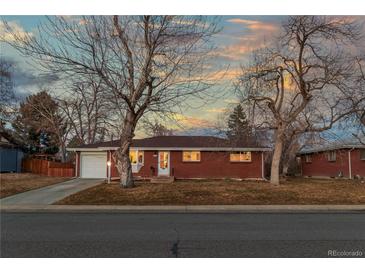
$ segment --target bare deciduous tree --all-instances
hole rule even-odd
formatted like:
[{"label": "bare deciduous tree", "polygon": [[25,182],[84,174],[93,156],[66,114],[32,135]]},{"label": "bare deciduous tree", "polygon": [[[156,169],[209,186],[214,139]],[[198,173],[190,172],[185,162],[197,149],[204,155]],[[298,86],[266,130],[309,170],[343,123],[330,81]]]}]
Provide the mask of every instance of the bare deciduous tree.
[{"label": "bare deciduous tree", "polygon": [[111,109],[109,100],[106,96],[105,91],[100,80],[96,81],[92,79],[79,79],[79,81],[75,81],[72,85],[69,92],[65,92],[57,99],[60,107],[67,118],[71,128],[71,135],[83,144],[92,144],[99,141],[103,141],[108,137],[119,134],[115,128],[118,124],[112,119],[121,115],[115,115]]},{"label": "bare deciduous tree", "polygon": [[167,112],[171,109],[184,103],[187,96],[200,97],[210,85],[209,81],[203,74],[204,65],[212,46],[210,40],[211,36],[217,32],[216,23],[203,17],[190,16],[91,16],[82,18],[82,22],[69,21],[62,17],[49,18],[48,23],[39,27],[38,36],[20,35],[5,22],[7,34],[12,37],[10,44],[22,53],[38,60],[40,65],[51,72],[70,77],[77,75],[81,78],[85,76],[100,79],[110,98],[114,98],[115,107],[122,110],[124,114],[121,120],[120,146],[114,155],[116,166],[119,172],[122,186],[130,188],[134,185],[129,157],[129,150],[137,123],[148,112]]},{"label": "bare deciduous tree", "polygon": [[142,127],[147,136],[151,137],[162,136],[170,136],[174,135],[174,131],[173,130],[168,128],[161,123],[156,120],[154,121],[144,120],[142,123]]},{"label": "bare deciduous tree", "polygon": [[12,112],[13,114],[14,103],[16,99],[13,86],[12,69],[14,64],[6,59],[0,58],[0,127],[3,126],[3,123],[7,122]]},{"label": "bare deciduous tree", "polygon": [[258,122],[275,131],[275,143],[271,171],[271,183],[279,184],[280,166],[285,138],[308,132],[320,132],[331,128],[333,124],[355,111],[364,99],[364,94],[359,91],[354,81],[358,71],[351,50],[357,40],[360,36],[360,32],[356,22],[346,18],[311,16],[292,16],[282,25],[283,33],[272,47],[260,50],[255,53],[249,66],[244,67],[237,86],[244,102],[249,102],[255,109]]},{"label": "bare deciduous tree", "polygon": [[70,125],[65,116],[61,111],[57,102],[52,98],[47,90],[42,90],[42,91],[32,96],[32,95],[28,97],[27,101],[21,104],[23,108],[29,112],[34,114],[29,117],[37,117],[36,121],[29,121],[29,123],[34,124],[40,129],[45,130],[55,136],[56,143],[60,150],[61,159],[62,163],[66,161],[66,146],[70,129]]},{"label": "bare deciduous tree", "polygon": [[[362,102],[362,104],[359,104],[358,111],[357,111],[351,116],[349,120],[348,120],[344,122],[348,125],[355,125],[355,129],[356,129],[355,133],[353,133],[353,135],[360,143],[365,144],[365,102]],[[358,80],[358,89],[365,94],[365,74],[364,69],[365,63],[365,59],[364,57],[357,59],[358,68],[359,66],[360,74]]]}]

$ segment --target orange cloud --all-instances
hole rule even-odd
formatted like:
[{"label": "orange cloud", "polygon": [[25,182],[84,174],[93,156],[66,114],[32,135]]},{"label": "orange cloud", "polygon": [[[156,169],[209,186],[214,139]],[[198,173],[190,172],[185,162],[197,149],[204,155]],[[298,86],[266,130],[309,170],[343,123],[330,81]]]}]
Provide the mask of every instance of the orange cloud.
[{"label": "orange cloud", "polygon": [[255,50],[263,47],[267,44],[266,42],[272,38],[279,30],[279,26],[274,23],[270,23],[253,20],[250,20],[238,18],[234,18],[226,21],[231,23],[243,25],[248,31],[240,36],[234,35],[236,36],[230,35],[230,38],[235,40],[237,42],[227,46],[220,48],[216,51],[217,55],[226,59],[233,61],[239,61],[243,59],[247,54]]},{"label": "orange cloud", "polygon": [[[242,69],[238,68],[230,68],[228,69],[223,69],[214,71],[212,70],[208,71],[207,73],[203,75],[199,75],[199,77],[189,76],[179,76],[176,78],[176,82],[182,82],[186,81],[193,82],[209,82],[213,83],[228,80],[233,80],[237,78],[240,74]],[[220,54],[215,54],[215,56],[216,56]]]},{"label": "orange cloud", "polygon": [[236,79],[241,73],[241,69],[239,68],[230,68],[226,70],[222,70],[211,72],[208,76],[207,74],[207,79],[211,81],[217,81],[232,80]]},{"label": "orange cloud", "polygon": [[186,116],[182,114],[173,114],[172,117],[172,119],[176,121],[178,124],[185,128],[201,128],[208,127],[212,126],[212,122],[207,120],[189,116]]},{"label": "orange cloud", "polygon": [[273,31],[277,29],[278,28],[277,25],[271,23],[267,23],[259,21],[243,19],[239,18],[233,18],[226,21],[229,22],[238,24],[242,24],[244,25],[248,28],[252,30],[258,30]]},{"label": "orange cloud", "polygon": [[230,104],[238,104],[240,101],[237,99],[225,99],[224,102]]},{"label": "orange cloud", "polygon": [[243,56],[255,50],[264,46],[264,42],[260,42],[256,41],[252,42],[252,43],[245,40],[240,40],[240,42],[229,46],[224,47],[218,50],[217,50],[216,54],[221,57],[228,59],[228,60],[237,61],[241,60]]},{"label": "orange cloud", "polygon": [[210,108],[212,109],[208,109],[205,111],[212,113],[224,113],[228,110],[225,108]]}]

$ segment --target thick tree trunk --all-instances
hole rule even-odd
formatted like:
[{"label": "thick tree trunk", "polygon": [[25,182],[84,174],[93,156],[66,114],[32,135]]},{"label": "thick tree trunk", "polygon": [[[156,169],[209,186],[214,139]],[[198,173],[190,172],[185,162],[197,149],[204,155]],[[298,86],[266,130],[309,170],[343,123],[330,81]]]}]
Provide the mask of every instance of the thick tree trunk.
[{"label": "thick tree trunk", "polygon": [[67,154],[66,148],[64,144],[61,144],[61,162],[64,163],[66,162],[66,152]]},{"label": "thick tree trunk", "polygon": [[283,147],[283,140],[284,138],[282,129],[278,129],[276,136],[274,152],[271,167],[271,172],[270,183],[275,185],[279,185],[280,181],[280,165]]},{"label": "thick tree trunk", "polygon": [[289,162],[285,162],[284,164],[283,162],[283,171],[282,172],[283,176],[287,176],[288,174],[289,169],[289,165],[290,163]]},{"label": "thick tree trunk", "polygon": [[117,155],[118,160],[116,162],[116,166],[118,170],[120,177],[120,182],[121,186],[125,188],[129,188],[134,187],[134,182],[132,174],[132,169],[129,157],[129,149],[130,143],[127,141],[122,141],[123,148],[124,147],[128,147],[128,149],[126,150],[122,148],[119,148],[116,153]]},{"label": "thick tree trunk", "polygon": [[135,121],[135,116],[131,113],[127,113],[124,123],[120,142],[120,146],[116,152],[114,156],[115,161],[118,172],[120,176],[120,182],[121,186],[125,188],[129,188],[134,187],[134,182],[132,172],[132,168],[129,156],[129,152],[133,137],[134,137]]}]

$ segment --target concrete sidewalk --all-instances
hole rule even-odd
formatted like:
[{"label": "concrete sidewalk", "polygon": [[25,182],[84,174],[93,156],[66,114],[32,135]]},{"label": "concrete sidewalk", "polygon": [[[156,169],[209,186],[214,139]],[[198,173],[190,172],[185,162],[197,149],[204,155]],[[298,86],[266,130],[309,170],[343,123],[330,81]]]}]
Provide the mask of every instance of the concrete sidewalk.
[{"label": "concrete sidewalk", "polygon": [[88,212],[98,213],[96,212],[105,213],[112,212],[121,213],[274,213],[279,212],[288,213],[309,212],[307,213],[324,212],[354,212],[365,213],[365,205],[208,205],[186,206],[125,206],[103,205],[27,205],[23,204],[13,205],[5,205],[1,204],[0,210],[3,212],[77,212],[83,213]]},{"label": "concrete sidewalk", "polygon": [[102,180],[98,179],[83,179],[78,178],[60,183],[28,191],[0,199],[1,209],[5,206],[18,206],[28,208],[32,205],[37,206],[49,205],[70,195],[91,187],[95,186],[103,182]]}]

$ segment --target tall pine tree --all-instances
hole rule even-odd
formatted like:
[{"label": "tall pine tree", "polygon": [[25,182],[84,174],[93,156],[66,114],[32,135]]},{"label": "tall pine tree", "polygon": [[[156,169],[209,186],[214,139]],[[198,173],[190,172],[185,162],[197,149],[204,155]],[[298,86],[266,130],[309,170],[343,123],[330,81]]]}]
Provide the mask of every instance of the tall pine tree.
[{"label": "tall pine tree", "polygon": [[59,148],[58,149],[59,142],[50,122],[41,115],[40,110],[45,110],[50,113],[56,113],[57,109],[57,105],[49,94],[45,90],[33,95],[29,95],[20,105],[18,114],[12,123],[13,133],[14,137],[26,148],[29,153],[39,153],[54,154],[58,152]]},{"label": "tall pine tree", "polygon": [[233,112],[229,115],[228,122],[228,129],[226,134],[228,138],[232,143],[232,144],[239,145],[248,145],[252,143],[252,131],[246,116],[241,105],[239,103],[233,110]]}]

